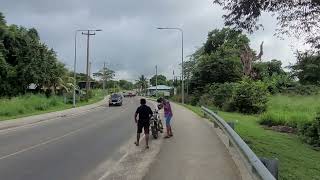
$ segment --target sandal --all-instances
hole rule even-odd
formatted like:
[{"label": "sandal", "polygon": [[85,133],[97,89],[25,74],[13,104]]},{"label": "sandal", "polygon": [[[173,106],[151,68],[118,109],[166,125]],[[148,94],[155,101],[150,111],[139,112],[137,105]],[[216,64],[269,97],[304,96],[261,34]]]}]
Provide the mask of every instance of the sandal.
[{"label": "sandal", "polygon": [[166,139],[171,137],[167,135],[168,136],[163,137]]},{"label": "sandal", "polygon": [[139,146],[139,143],[135,142],[133,143],[137,146]]},{"label": "sandal", "polygon": [[147,146],[144,148],[149,149],[149,146]]}]

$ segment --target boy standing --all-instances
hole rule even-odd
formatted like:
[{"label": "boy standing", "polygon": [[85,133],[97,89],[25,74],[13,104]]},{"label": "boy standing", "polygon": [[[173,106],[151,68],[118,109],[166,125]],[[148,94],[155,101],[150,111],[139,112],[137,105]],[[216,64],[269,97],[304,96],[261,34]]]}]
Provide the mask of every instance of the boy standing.
[{"label": "boy standing", "polygon": [[[146,99],[142,99],[144,98],[140,99],[140,104],[141,104],[137,109],[134,117],[137,124],[137,141],[135,142],[136,146],[139,146],[140,134],[142,133],[142,129],[144,129],[145,136],[146,142],[146,149],[148,149],[149,148],[148,143],[149,137],[149,133],[150,119],[153,114],[153,113],[150,107],[146,105]],[[137,117],[139,114],[139,119],[137,119]]]}]

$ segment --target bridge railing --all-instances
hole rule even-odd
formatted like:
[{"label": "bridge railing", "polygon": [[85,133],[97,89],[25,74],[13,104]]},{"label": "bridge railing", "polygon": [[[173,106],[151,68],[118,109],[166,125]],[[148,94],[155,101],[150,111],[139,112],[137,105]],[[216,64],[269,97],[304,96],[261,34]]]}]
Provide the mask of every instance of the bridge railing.
[{"label": "bridge railing", "polygon": [[236,132],[230,127],[231,126],[215,113],[207,108],[202,106],[203,107],[201,107],[205,115],[211,117],[216,128],[217,125],[225,134],[226,134],[229,139],[229,143],[232,143],[233,146],[238,149],[245,161],[248,161],[244,164],[248,164],[251,166],[249,170],[251,169],[251,174],[256,178],[264,180],[276,180],[275,178],[260,160],[256,155],[250,148]]}]

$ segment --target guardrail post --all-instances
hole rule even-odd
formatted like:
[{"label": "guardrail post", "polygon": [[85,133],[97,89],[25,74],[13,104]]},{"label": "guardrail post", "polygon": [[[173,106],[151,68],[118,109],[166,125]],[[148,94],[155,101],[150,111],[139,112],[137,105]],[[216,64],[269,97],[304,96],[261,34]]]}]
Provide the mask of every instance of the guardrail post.
[{"label": "guardrail post", "polygon": [[218,124],[214,121],[213,120],[214,128],[218,128]]},{"label": "guardrail post", "polygon": [[276,179],[277,180],[278,180],[278,171],[279,163],[278,159],[270,159],[262,157],[259,158],[260,160],[269,171]]},{"label": "guardrail post", "polygon": [[230,127],[234,130],[235,128],[235,123],[233,122],[227,122]]}]

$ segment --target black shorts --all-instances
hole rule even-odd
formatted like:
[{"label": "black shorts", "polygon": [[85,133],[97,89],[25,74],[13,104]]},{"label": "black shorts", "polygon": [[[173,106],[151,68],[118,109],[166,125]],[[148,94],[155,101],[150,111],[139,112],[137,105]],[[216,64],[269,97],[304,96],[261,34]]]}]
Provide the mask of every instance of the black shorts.
[{"label": "black shorts", "polygon": [[142,129],[144,129],[144,133],[147,134],[149,134],[149,130],[150,122],[149,120],[138,120],[137,127],[137,133],[142,133]]}]

